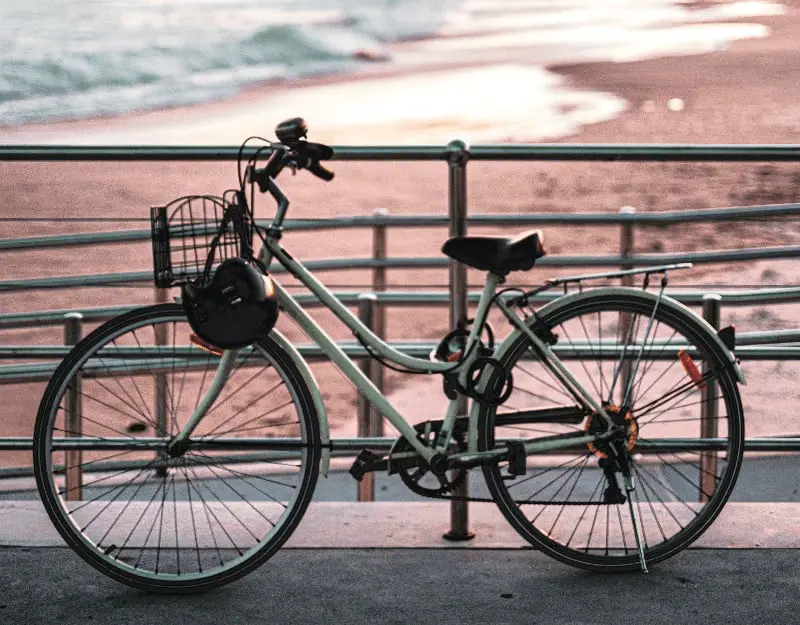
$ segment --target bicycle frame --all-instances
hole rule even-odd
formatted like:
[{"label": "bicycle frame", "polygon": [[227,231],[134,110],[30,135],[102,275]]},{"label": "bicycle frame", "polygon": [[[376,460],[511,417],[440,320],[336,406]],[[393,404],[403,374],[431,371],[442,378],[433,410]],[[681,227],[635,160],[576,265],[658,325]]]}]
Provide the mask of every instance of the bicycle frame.
[{"label": "bicycle frame", "polygon": [[[381,357],[396,364],[431,374],[458,373],[460,385],[465,386],[470,367],[477,358],[477,348],[498,285],[504,281],[504,277],[491,273],[487,275],[464,351],[465,357],[458,363],[441,362],[409,356],[396,350],[371,331],[346,307],[300,262],[296,260],[280,245],[279,237],[268,235],[261,251],[262,262],[268,268],[274,259],[307,288],[362,342]],[[323,352],[364,396],[399,432],[426,462],[446,449],[456,419],[459,415],[459,399],[449,400],[440,435],[434,445],[426,446],[417,439],[417,433],[408,421],[387,399],[336,343],[278,282],[273,282],[280,307]],[[579,384],[545,342],[506,304],[498,299],[499,308],[515,328],[524,333],[553,368],[554,373],[584,408],[602,415],[610,426],[613,422],[599,402]],[[174,442],[186,440],[222,390],[234,360],[229,349],[221,357],[215,379],[209,391]],[[469,423],[467,452],[452,455],[453,459],[474,461],[507,455],[507,448],[481,452],[477,451],[477,424],[480,405],[474,401],[469,414]],[[525,444],[526,453],[538,453],[597,441],[597,435],[573,436]],[[477,386],[480,391],[488,380],[478,380]],[[503,348],[502,343],[495,348],[494,356]]]}]

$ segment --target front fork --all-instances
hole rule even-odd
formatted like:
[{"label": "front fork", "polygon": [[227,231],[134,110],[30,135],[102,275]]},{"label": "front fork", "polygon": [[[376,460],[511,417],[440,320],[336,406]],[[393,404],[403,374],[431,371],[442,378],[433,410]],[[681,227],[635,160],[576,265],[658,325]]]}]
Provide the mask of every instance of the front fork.
[{"label": "front fork", "polygon": [[197,405],[187,423],[182,429],[170,442],[167,446],[167,455],[174,458],[183,455],[188,447],[190,437],[208,410],[215,402],[225,385],[231,372],[235,365],[238,350],[223,350],[212,384],[204,397]]}]

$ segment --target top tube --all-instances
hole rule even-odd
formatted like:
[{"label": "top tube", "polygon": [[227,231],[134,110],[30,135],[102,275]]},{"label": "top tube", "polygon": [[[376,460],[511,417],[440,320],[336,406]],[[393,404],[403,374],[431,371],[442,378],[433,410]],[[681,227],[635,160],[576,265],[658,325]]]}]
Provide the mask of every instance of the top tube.
[{"label": "top tube", "polygon": [[[437,373],[458,372],[464,377],[469,366],[478,355],[475,346],[481,335],[488,313],[488,309],[498,284],[502,278],[489,273],[477,308],[475,321],[471,329],[465,350],[466,358],[458,363],[444,362],[414,357],[404,354],[389,345],[362,322],[346,307],[300,262],[295,259],[286,252],[275,237],[266,236],[265,247],[270,257],[275,259],[316,296],[357,338],[380,356],[398,365],[430,374]],[[288,297],[295,306],[299,306],[281,287],[278,292],[282,299],[281,304],[288,311],[295,308],[285,306]],[[290,314],[297,324],[302,322]],[[262,256],[266,255],[262,249]]]}]

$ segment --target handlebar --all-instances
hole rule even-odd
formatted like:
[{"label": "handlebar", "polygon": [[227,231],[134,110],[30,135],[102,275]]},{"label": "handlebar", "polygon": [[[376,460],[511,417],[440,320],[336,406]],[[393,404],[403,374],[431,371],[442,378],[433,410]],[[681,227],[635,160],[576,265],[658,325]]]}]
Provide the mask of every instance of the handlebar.
[{"label": "handlebar", "polygon": [[246,173],[247,182],[257,184],[261,193],[268,193],[276,200],[278,207],[271,228],[280,229],[289,206],[288,198],[282,193],[275,180],[287,165],[295,169],[305,169],[322,180],[329,181],[334,178],[334,173],[319,162],[333,157],[333,149],[327,145],[306,141],[307,126],[303,118],[294,118],[277,125],[276,134],[280,142],[271,144],[273,151],[265,167],[248,166]]},{"label": "handlebar", "polygon": [[314,143],[303,140],[299,140],[286,144],[274,144],[274,151],[267,165],[262,168],[250,168],[249,173],[249,181],[257,183],[262,193],[268,191],[268,178],[275,179],[287,165],[297,169],[305,169],[317,177],[325,181],[333,180],[335,174],[319,162],[323,160],[329,160],[333,155],[333,149],[326,145],[318,143]]},{"label": "handlebar", "polygon": [[335,176],[334,172],[328,169],[319,163],[319,160],[305,167],[308,171],[324,181],[331,181]]}]

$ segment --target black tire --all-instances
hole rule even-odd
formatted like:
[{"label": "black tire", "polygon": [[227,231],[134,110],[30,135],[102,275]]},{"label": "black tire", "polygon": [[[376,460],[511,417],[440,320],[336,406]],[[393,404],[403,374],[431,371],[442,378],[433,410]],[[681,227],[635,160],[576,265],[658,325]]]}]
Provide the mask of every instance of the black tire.
[{"label": "black tire", "polygon": [[[541,324],[557,335],[562,362],[595,398],[609,403],[609,412],[624,402],[621,382],[612,392],[613,371],[629,371],[630,419],[617,415],[625,423],[635,484],[636,508],[647,563],[663,561],[690,545],[716,518],[731,493],[741,465],[744,442],[743,412],[732,361],[708,325],[678,303],[662,298],[646,335],[657,297],[637,290],[605,289],[566,296],[541,310]],[[606,503],[605,493],[611,482],[599,466],[605,454],[598,446],[584,445],[576,449],[528,456],[525,476],[503,480],[505,462],[484,468],[484,475],[493,498],[514,528],[531,544],[564,563],[595,571],[632,571],[640,568],[629,503]],[[500,358],[504,369],[513,373],[514,391],[501,407],[482,406],[479,422],[479,449],[493,449],[500,439],[534,440],[538,437],[603,428],[598,415],[574,413],[571,423],[514,422],[511,414],[546,408],[562,408],[561,416],[579,404],[545,366],[531,355],[529,340],[521,334]],[[600,341],[626,343],[634,347],[621,367],[621,351],[600,358]],[[679,439],[705,439],[718,437],[724,442],[717,451],[701,451]],[[637,368],[636,342],[647,336],[646,351]],[[693,361],[684,364],[678,356],[679,347],[687,347]],[[719,412],[700,421],[702,404]],[[705,375],[705,391],[689,375]],[[621,474],[615,474],[621,491],[625,490]],[[581,359],[565,355],[581,349]],[[664,448],[673,438],[671,450]],[[661,451],[652,447],[661,442]]]},{"label": "black tire", "polygon": [[[134,310],[100,326],[76,345],[52,376],[39,407],[34,436],[34,467],[39,493],[50,517],[67,544],[96,569],[116,580],[144,590],[160,592],[197,592],[226,584],[254,570],[275,553],[297,527],[314,493],[321,453],[318,416],[311,392],[296,365],[275,340],[269,337],[239,351],[236,365],[218,398],[192,435],[192,441],[214,442],[218,447],[192,445],[181,457],[168,458],[163,443],[183,427],[213,378],[218,357],[189,344],[190,329],[180,305],[165,304]],[[245,438],[269,438],[270,446],[244,448]],[[81,439],[88,447],[65,451],[63,446]],[[115,440],[128,448],[111,448]]]}]

